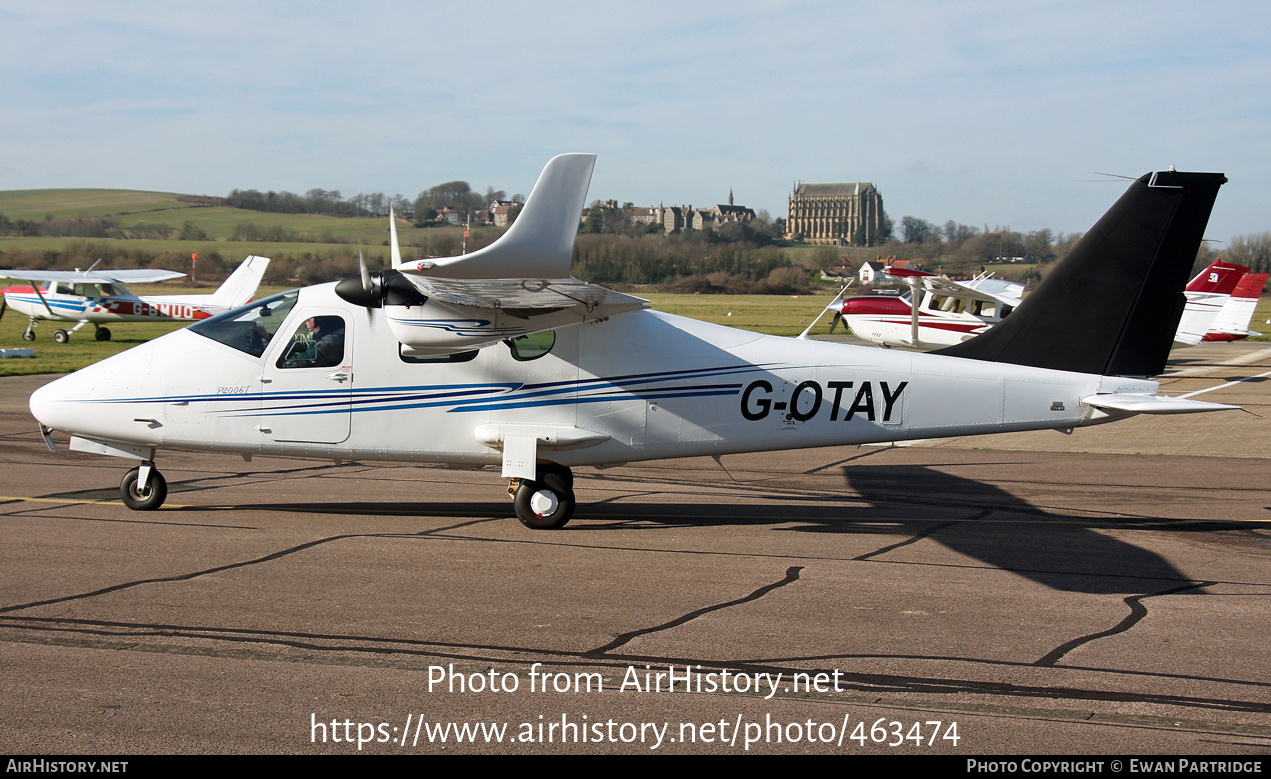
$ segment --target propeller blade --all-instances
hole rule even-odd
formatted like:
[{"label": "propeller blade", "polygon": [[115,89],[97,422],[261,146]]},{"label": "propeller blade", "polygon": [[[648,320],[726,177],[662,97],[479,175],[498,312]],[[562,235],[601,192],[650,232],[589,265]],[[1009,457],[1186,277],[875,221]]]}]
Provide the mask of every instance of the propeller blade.
[{"label": "propeller blade", "polygon": [[362,287],[365,292],[369,294],[373,292],[373,284],[368,269],[366,265],[361,247],[359,247],[359,270]]},{"label": "propeller blade", "polygon": [[402,265],[402,260],[393,208],[390,202],[390,235],[391,257],[391,269],[397,269]]},{"label": "propeller blade", "polygon": [[832,334],[834,333],[836,328],[840,323],[842,321],[842,317],[840,313],[835,313],[832,319],[830,328],[829,333]]},{"label": "propeller blade", "polygon": [[7,303],[5,298],[0,294],[0,320],[2,320],[4,314],[7,307]]}]

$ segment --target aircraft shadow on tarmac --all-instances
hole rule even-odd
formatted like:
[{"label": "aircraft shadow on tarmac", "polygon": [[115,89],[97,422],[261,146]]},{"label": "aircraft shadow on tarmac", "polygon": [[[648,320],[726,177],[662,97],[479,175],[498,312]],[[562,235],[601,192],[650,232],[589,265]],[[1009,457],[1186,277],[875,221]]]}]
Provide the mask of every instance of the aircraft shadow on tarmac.
[{"label": "aircraft shadow on tarmac", "polygon": [[[1016,574],[1055,590],[1093,594],[1131,595],[1169,591],[1201,594],[1205,583],[1186,576],[1160,555],[1098,531],[1118,527],[1138,527],[1150,532],[1168,524],[1170,532],[1204,532],[1237,528],[1237,524],[1211,521],[1184,522],[1139,514],[1100,512],[1098,516],[1084,516],[1041,508],[992,484],[944,473],[928,466],[843,466],[849,493],[836,497],[757,492],[752,503],[735,503],[685,495],[680,503],[634,501],[581,503],[573,521],[561,534],[535,535],[532,541],[576,543],[578,533],[686,528],[772,525],[781,532],[870,535],[885,539],[876,549],[856,553],[851,560],[901,562],[915,559],[902,548],[933,541],[969,559],[963,564],[950,557],[924,564],[976,566],[974,561]],[[254,510],[356,515],[449,517],[472,520],[459,526],[492,520],[512,522],[506,502],[357,502],[335,503],[276,503],[233,506],[234,511]]]}]

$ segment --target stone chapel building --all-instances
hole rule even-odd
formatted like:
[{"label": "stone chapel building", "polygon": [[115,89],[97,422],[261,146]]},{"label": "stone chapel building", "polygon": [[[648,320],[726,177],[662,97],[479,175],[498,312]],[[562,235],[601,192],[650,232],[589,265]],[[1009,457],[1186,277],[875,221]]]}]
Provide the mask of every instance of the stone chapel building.
[{"label": "stone chapel building", "polygon": [[847,183],[799,184],[789,198],[788,215],[786,223],[786,238],[824,245],[870,245],[879,241],[884,215],[881,195],[871,182],[853,182]]}]

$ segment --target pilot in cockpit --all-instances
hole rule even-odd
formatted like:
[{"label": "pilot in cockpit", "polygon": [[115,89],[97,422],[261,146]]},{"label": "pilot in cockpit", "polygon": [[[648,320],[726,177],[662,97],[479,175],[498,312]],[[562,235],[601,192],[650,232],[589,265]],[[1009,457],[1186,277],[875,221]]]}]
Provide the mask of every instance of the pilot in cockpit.
[{"label": "pilot in cockpit", "polygon": [[286,368],[301,367],[329,367],[339,365],[344,355],[345,324],[340,316],[316,316],[305,320],[303,328],[308,332],[297,331],[280,367]]}]

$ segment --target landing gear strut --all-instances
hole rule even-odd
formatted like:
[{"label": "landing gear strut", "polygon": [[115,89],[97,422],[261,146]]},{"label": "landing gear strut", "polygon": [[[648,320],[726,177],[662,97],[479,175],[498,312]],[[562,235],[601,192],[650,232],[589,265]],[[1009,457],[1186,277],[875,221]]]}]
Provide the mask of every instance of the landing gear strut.
[{"label": "landing gear strut", "polygon": [[127,471],[120,484],[121,499],[128,508],[139,511],[157,510],[166,499],[167,489],[166,481],[160,472],[154,468],[152,463],[145,463],[140,467]]},{"label": "landing gear strut", "polygon": [[569,468],[554,464],[538,465],[537,480],[513,479],[508,489],[513,495],[514,508],[518,518],[525,526],[535,529],[558,529],[564,527],[573,515],[576,504],[573,488],[573,475]]}]

